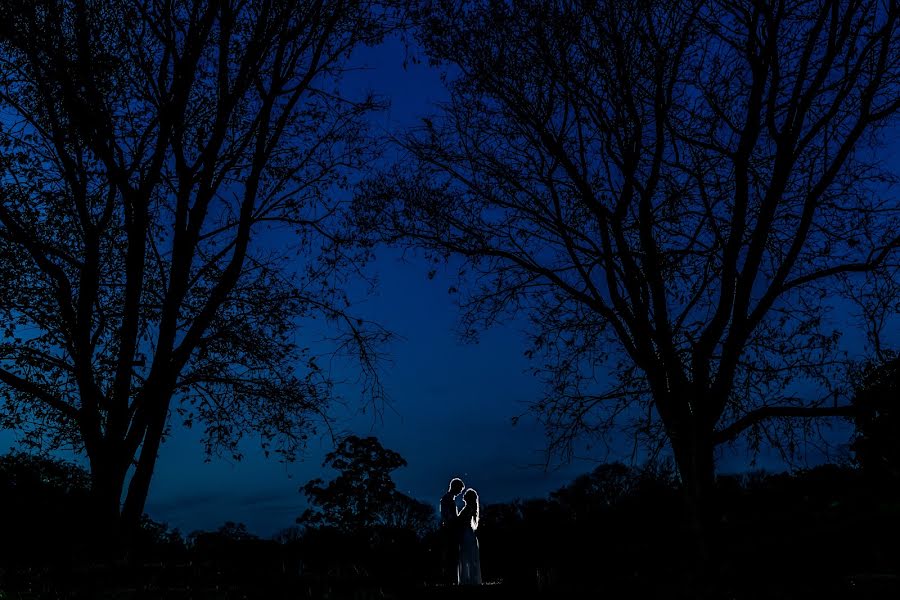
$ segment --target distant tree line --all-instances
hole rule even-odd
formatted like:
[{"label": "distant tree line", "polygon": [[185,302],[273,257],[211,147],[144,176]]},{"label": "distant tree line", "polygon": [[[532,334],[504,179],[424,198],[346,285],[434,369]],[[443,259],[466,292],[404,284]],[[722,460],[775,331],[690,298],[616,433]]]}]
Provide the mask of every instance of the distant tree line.
[{"label": "distant tree line", "polygon": [[[90,497],[88,472],[72,463],[22,454],[0,456],[0,523],[5,533],[0,555],[0,590],[42,589],[75,592],[99,588],[229,590],[255,597],[278,593],[350,596],[391,591],[410,594],[440,580],[440,542],[434,505],[398,494],[390,473],[406,461],[373,438],[346,437],[324,461],[337,472],[329,483],[314,479],[302,488],[311,506],[297,521],[270,540],[258,538],[241,523],[230,522],[213,531],[180,532],[143,516],[130,567],[91,561],[84,550],[91,537],[91,524],[77,517]],[[896,427],[897,412],[878,412],[878,428],[857,429],[854,448],[863,440],[881,450],[855,453],[852,464],[822,466],[785,473],[750,472],[716,477],[715,494],[720,507],[715,542],[722,550],[719,587],[738,599],[778,596],[836,598],[877,585],[897,585],[876,579],[900,560],[900,479],[896,463],[884,457],[897,456],[898,438],[875,433]],[[581,594],[635,594],[645,598],[677,596],[692,557],[679,549],[683,528],[680,479],[672,461],[634,467],[616,463],[602,464],[545,497],[485,505],[479,534],[485,579],[513,592],[565,597]],[[339,513],[347,507],[364,512],[367,518]]]}]

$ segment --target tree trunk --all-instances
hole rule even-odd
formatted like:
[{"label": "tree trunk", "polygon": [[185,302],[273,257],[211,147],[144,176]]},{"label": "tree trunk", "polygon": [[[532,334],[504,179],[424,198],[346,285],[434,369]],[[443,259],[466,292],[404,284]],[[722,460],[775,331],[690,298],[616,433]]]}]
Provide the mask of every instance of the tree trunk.
[{"label": "tree trunk", "polygon": [[95,559],[119,559],[127,557],[128,551],[140,524],[157,458],[165,422],[165,418],[156,418],[147,429],[135,469],[127,487],[124,504],[122,500],[125,491],[128,472],[133,460],[130,456],[124,458],[112,450],[112,445],[107,443],[102,446],[103,450],[98,452],[99,456],[91,456],[91,488],[95,537],[91,549]]},{"label": "tree trunk", "polygon": [[130,540],[133,533],[137,531],[143,514],[165,427],[171,395],[169,392],[155,404],[155,411],[151,416],[143,441],[135,470],[128,487],[128,491],[122,512],[122,526],[126,541]]},{"label": "tree trunk", "polygon": [[687,572],[688,584],[694,593],[702,596],[704,591],[712,591],[715,586],[715,551],[714,542],[716,515],[714,492],[715,467],[714,462],[714,446],[711,433],[695,429],[678,436],[675,432],[671,435],[673,450],[681,481],[685,506],[685,542],[689,545],[691,563]]},{"label": "tree trunk", "polygon": [[102,455],[89,457],[91,465],[91,490],[93,509],[92,517],[95,534],[91,548],[94,558],[113,558],[120,554],[122,549],[121,536],[121,499],[128,468],[129,461],[117,459],[108,445],[104,444]]}]

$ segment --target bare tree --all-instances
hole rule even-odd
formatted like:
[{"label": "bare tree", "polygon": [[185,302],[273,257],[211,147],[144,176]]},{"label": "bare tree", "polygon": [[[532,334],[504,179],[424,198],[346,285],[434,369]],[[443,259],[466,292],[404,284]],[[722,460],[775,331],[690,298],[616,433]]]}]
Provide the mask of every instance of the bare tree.
[{"label": "bare tree", "polygon": [[394,21],[385,3],[364,1],[198,0],[21,0],[0,6],[0,98],[2,153],[0,199],[0,269],[5,279],[0,295],[4,332],[0,350],[0,389],[5,427],[14,427],[34,443],[69,444],[87,453],[98,512],[107,532],[128,534],[140,521],[160,446],[175,420],[186,425],[202,424],[207,452],[237,452],[244,434],[259,435],[264,447],[290,458],[301,448],[333,397],[330,373],[317,364],[311,332],[302,343],[295,328],[322,316],[345,349],[357,354],[365,376],[374,376],[374,349],[385,333],[371,324],[350,317],[342,283],[354,259],[338,226],[336,194],[351,169],[370,158],[373,146],[365,134],[365,115],[379,104],[371,96],[355,101],[342,96],[337,86],[349,52],[360,45],[378,42]]},{"label": "bare tree", "polygon": [[[522,2],[434,2],[421,16],[420,41],[435,64],[446,67],[450,97],[437,114],[399,141],[406,154],[397,167],[360,190],[357,215],[384,240],[423,249],[435,260],[462,256],[464,322],[476,331],[511,313],[526,312],[534,321],[532,354],[548,381],[548,395],[535,406],[561,450],[580,434],[626,429],[647,441],[663,438],[671,445],[697,532],[702,530],[713,482],[716,446],[748,433],[750,441],[790,440],[796,418],[849,415],[829,385],[842,361],[837,342],[847,318],[828,319],[848,287],[880,286],[896,298],[900,205],[884,184],[894,179],[877,162],[878,133],[895,121],[900,104],[900,3],[889,1],[656,1]],[[817,396],[801,394],[818,381]]]}]

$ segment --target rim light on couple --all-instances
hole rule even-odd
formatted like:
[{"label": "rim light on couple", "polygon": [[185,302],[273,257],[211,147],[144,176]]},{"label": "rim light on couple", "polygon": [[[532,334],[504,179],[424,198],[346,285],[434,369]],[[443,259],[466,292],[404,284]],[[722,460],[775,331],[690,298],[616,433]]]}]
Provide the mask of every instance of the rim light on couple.
[{"label": "rim light on couple", "polygon": [[[454,478],[450,481],[447,492],[442,496],[440,503],[443,570],[442,572],[445,583],[464,585],[478,585],[482,583],[479,546],[477,531],[480,517],[479,494],[472,488],[465,489],[465,483],[459,478]],[[458,505],[457,497],[462,496],[462,507]]]}]

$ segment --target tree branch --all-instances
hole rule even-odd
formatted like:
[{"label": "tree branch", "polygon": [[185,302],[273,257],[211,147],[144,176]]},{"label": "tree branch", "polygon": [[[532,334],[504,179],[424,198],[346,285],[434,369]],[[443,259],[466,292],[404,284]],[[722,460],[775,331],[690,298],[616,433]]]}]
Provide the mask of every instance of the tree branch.
[{"label": "tree branch", "polygon": [[832,417],[851,417],[855,415],[858,409],[851,405],[839,405],[841,406],[820,407],[767,406],[751,411],[730,425],[714,433],[714,443],[717,445],[735,440],[743,431],[769,418],[809,418]]},{"label": "tree branch", "polygon": [[59,397],[51,393],[34,383],[15,374],[4,369],[0,368],[0,381],[21,392],[31,395],[70,418],[75,419],[79,416],[76,408],[65,402]]}]

